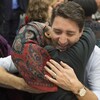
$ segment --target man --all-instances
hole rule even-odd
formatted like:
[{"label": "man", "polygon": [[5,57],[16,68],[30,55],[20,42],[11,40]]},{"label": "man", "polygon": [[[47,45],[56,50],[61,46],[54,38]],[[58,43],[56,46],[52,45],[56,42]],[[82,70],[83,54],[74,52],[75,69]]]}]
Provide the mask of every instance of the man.
[{"label": "man", "polygon": [[[68,65],[65,66],[65,64],[61,63],[62,66],[65,67],[61,70],[61,67],[60,68],[58,67],[60,65],[55,62],[51,60],[50,62],[47,63],[48,66],[52,69],[52,70],[50,70],[46,67],[46,69],[53,76],[55,75],[55,73],[58,74],[56,75],[56,79],[53,79],[53,78],[49,77],[46,75],[47,78],[52,82],[63,88],[63,89],[68,90],[75,92],[77,90],[77,88],[75,88],[75,87],[77,87],[78,84],[78,87],[80,86],[80,82],[77,81],[76,76],[73,73],[72,69],[69,68]],[[92,64],[90,65],[91,62],[94,63],[92,62],[92,58],[94,58],[97,57],[96,59],[100,59],[100,58],[97,57],[98,54],[100,55],[99,53],[100,51],[97,47],[95,48],[96,50],[94,50],[93,54],[92,54],[89,62],[86,68],[88,68],[86,69],[87,70],[86,73],[88,73],[86,75],[88,74],[89,76],[88,76],[88,79],[86,78],[86,80],[85,80],[88,83],[88,86],[92,91],[94,91],[94,93],[98,96],[98,98],[100,98],[100,95],[99,95],[100,94],[100,88],[98,87],[99,85],[97,85],[94,82],[96,82],[97,81],[96,78],[97,78],[97,75],[94,75],[94,77],[93,77],[93,73],[95,73],[96,70],[95,71],[93,71],[93,69],[92,68],[94,68],[95,65],[98,70],[97,72],[100,73],[100,68],[98,67],[99,65],[97,65],[97,66],[95,64]],[[66,25],[68,23],[68,25],[71,23],[72,26],[72,23],[71,22],[69,23],[67,21],[69,19],[69,16],[68,17],[66,16],[66,17],[65,16],[63,17],[63,15],[61,15],[61,13],[64,14],[64,11],[62,10],[63,12],[60,13],[60,7],[59,10],[55,9],[58,11],[56,14],[59,14],[55,17],[54,21],[53,21],[54,29],[56,29],[56,30],[60,35],[61,33],[59,33],[59,31],[62,32],[61,30],[63,30],[63,28],[64,27],[63,24],[67,26],[67,25]],[[89,98],[87,98],[87,95],[84,96],[83,98],[78,98],[83,100],[88,100]],[[94,98],[92,98],[93,100],[97,100],[97,98],[94,97]],[[67,76],[63,80],[62,77]],[[61,23],[63,23],[61,28],[60,25]],[[87,72],[90,71],[90,68],[92,70],[92,72]],[[96,83],[99,84],[99,81]],[[96,54],[94,57],[94,53]],[[58,68],[58,70],[55,67],[57,67]],[[69,77],[67,73],[69,73]],[[94,52],[97,51],[98,53]],[[69,69],[70,71],[66,70]],[[66,24],[64,24],[64,21]],[[66,82],[63,84],[63,82]],[[74,84],[77,83],[77,85]],[[75,89],[75,91],[73,89]],[[56,24],[56,23],[58,23]],[[55,28],[55,27],[57,27]],[[67,28],[66,29],[67,30]],[[94,72],[92,73],[92,72]],[[99,77],[99,75],[98,76]],[[95,79],[93,80],[93,79]],[[81,85],[82,86],[82,84]],[[56,11],[55,12],[56,12]],[[68,13],[68,12],[67,12]],[[54,16],[54,15],[53,15]],[[58,17],[58,18],[57,18]],[[56,21],[55,21],[56,20]],[[56,23],[55,23],[56,22]],[[59,23],[60,23],[60,24]],[[60,28],[59,27],[60,27]],[[59,37],[59,36],[58,36]],[[57,37],[56,37],[57,38]],[[97,60],[98,61],[98,60]],[[67,66],[67,67],[66,66]],[[91,68],[92,67],[92,68]],[[53,71],[52,70],[53,70]],[[55,73],[54,73],[55,72]],[[66,73],[65,73],[66,72]],[[72,73],[71,73],[72,72]],[[65,81],[66,80],[66,81]],[[95,80],[95,81],[94,80]],[[69,82],[70,82],[70,83]],[[78,82],[78,83],[77,82]],[[69,84],[68,84],[69,83]],[[92,85],[92,86],[91,86]],[[74,87],[74,88],[73,88]],[[97,89],[98,88],[98,89]],[[89,91],[88,91],[89,92]],[[76,93],[77,94],[77,93]],[[88,96],[89,97],[89,96]]]},{"label": "man", "polygon": [[[82,34],[79,33],[83,30],[80,30],[84,27],[82,26],[81,28],[80,24],[77,24],[70,20],[66,20],[65,16],[64,19],[61,15],[61,14],[53,17],[55,18],[52,20],[52,27],[55,33],[56,34],[52,34],[51,36],[54,44],[56,48],[61,50],[62,51],[66,49],[66,46],[70,47],[71,46],[79,40],[79,38]],[[66,99],[66,94],[65,96],[66,92],[61,89],[59,89],[61,90],[57,92],[59,93],[50,93],[46,94],[34,95],[34,99],[35,99],[39,100],[38,99],[42,100],[40,99],[46,100],[44,99],[49,99],[51,100],[53,96],[53,94],[54,96],[55,94],[54,99],[56,95],[57,100],[58,100],[58,98],[62,100]],[[66,24],[71,31],[64,29],[65,27],[62,28],[63,24],[61,23],[59,24],[58,22],[60,22],[56,20],[59,19],[61,20],[59,21],[63,21],[65,26]],[[56,36],[60,37],[58,36],[61,35],[60,38],[61,36],[60,40],[55,37]],[[68,8],[69,7],[71,7],[74,5],[69,4]],[[59,27],[60,29],[57,30],[57,23]],[[88,95],[91,95],[89,90],[88,92],[87,90]],[[69,37],[68,38],[68,39],[67,38],[67,33]],[[74,29],[72,32],[73,27],[74,25]],[[63,53],[60,53],[61,56]],[[62,92],[65,94],[61,94]],[[81,99],[84,97],[80,97]],[[62,6],[61,4],[60,8]],[[74,11],[73,15],[75,13]],[[50,97],[50,98],[47,97],[51,96]],[[65,7],[64,4],[63,6]],[[69,94],[70,96],[70,91]],[[61,25],[60,27],[59,25]],[[79,27],[80,25],[80,29]],[[55,39],[55,43],[54,41]],[[67,41],[65,40],[67,40],[69,40]],[[68,46],[67,44],[68,42]],[[76,99],[75,97],[74,99]],[[79,22],[79,19],[78,20]],[[67,25],[68,24],[70,25]],[[75,38],[72,38],[73,37]],[[73,39],[70,39],[71,38]],[[60,94],[60,97],[59,95]]]}]

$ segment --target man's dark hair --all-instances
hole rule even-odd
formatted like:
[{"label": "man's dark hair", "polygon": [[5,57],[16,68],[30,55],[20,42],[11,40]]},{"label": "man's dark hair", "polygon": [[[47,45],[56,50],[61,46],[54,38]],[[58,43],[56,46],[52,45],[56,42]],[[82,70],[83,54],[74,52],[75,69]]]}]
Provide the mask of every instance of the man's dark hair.
[{"label": "man's dark hair", "polygon": [[72,20],[72,21],[76,22],[76,23],[79,27],[79,31],[81,31],[84,25],[84,17],[85,19],[84,15],[84,11],[79,4],[75,3],[76,2],[68,1],[70,2],[63,3],[54,8],[52,12],[51,21],[51,25],[52,25],[54,20],[56,16],[60,16],[61,17]]}]

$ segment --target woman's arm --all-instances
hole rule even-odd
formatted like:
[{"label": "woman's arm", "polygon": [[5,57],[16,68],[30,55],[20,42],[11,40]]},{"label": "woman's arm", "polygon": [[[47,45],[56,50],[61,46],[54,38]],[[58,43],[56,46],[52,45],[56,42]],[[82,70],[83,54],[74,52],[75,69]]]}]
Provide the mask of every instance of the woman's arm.
[{"label": "woman's arm", "polygon": [[[68,65],[66,63],[60,62],[60,64],[53,60],[50,60],[50,62],[47,62],[47,64],[49,67],[49,68],[45,66],[46,71],[51,74],[52,77],[51,77],[47,75],[44,76],[48,79],[48,80],[52,82],[61,88],[67,91],[71,91],[72,92],[77,96],[78,100],[98,100],[96,95],[90,90],[83,85],[78,79],[73,69]],[[79,90],[82,88],[84,88],[86,90],[84,96],[80,96],[79,94]]]}]

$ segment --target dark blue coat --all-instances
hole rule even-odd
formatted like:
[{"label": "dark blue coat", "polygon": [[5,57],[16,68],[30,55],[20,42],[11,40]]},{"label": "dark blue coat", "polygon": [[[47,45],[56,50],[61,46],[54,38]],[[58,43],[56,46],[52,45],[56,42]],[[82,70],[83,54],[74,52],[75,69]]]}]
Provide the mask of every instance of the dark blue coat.
[{"label": "dark blue coat", "polygon": [[[8,19],[9,20],[11,16],[12,12],[12,0],[0,0],[0,14],[2,17],[0,18],[5,18],[7,20]],[[29,0],[18,0],[19,7],[22,13],[24,13],[26,11],[28,4]]]}]

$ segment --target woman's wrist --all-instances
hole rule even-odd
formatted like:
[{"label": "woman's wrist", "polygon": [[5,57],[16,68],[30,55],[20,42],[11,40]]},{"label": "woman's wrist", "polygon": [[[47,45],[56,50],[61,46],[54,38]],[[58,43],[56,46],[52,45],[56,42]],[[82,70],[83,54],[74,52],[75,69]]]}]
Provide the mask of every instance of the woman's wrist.
[{"label": "woman's wrist", "polygon": [[85,86],[80,82],[76,82],[78,83],[74,83],[72,90],[72,91],[74,94],[78,94],[79,90]]}]

